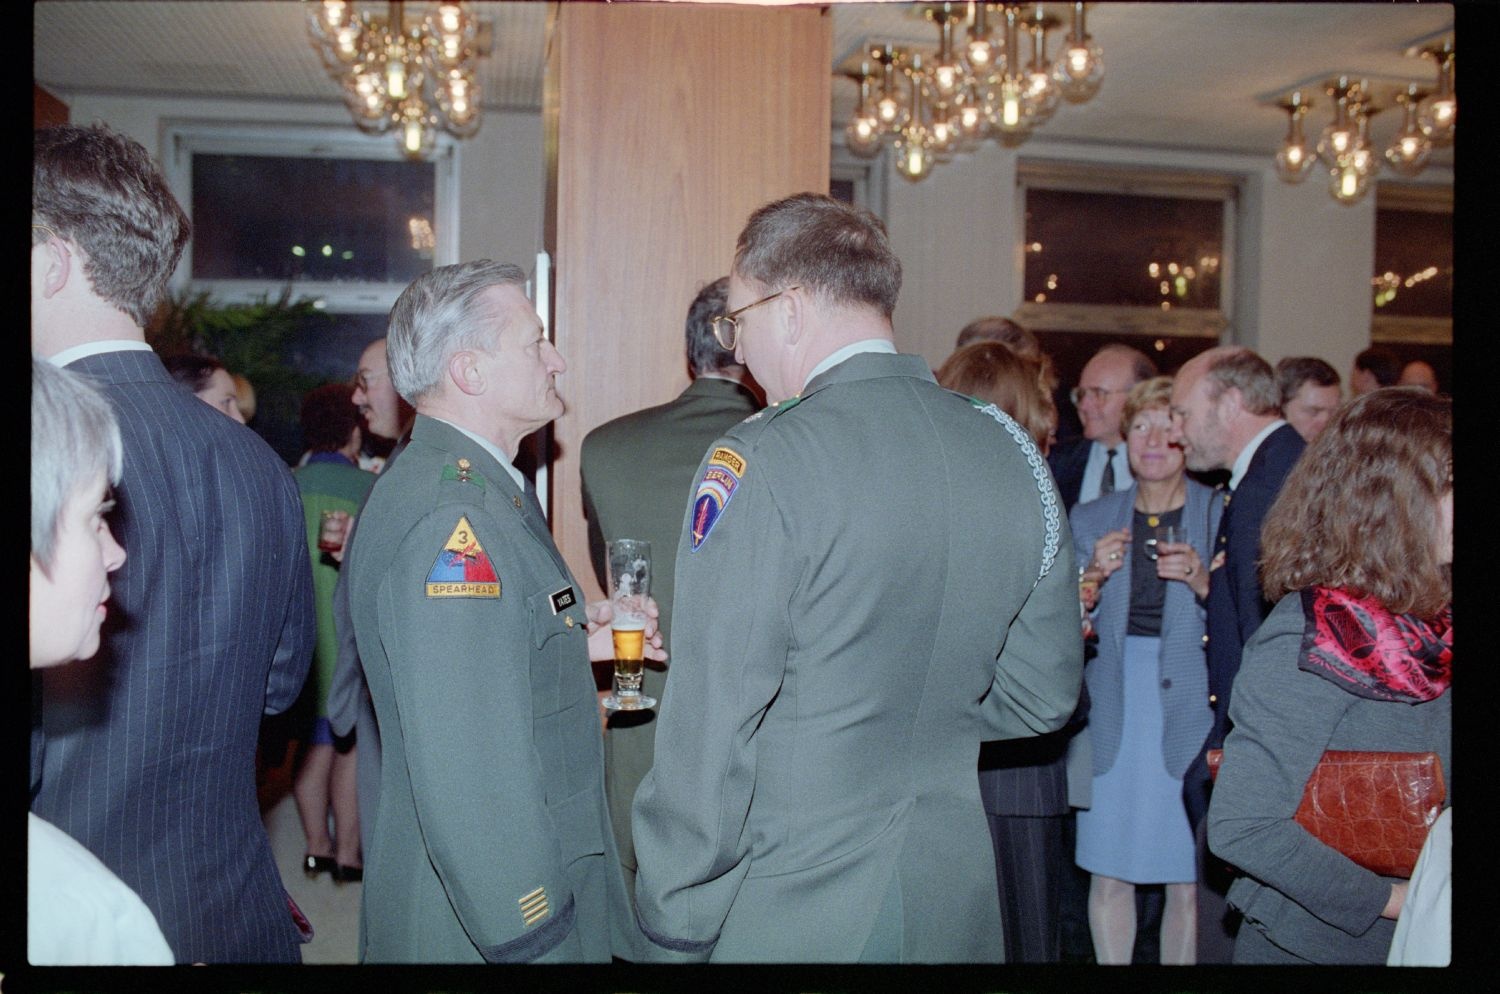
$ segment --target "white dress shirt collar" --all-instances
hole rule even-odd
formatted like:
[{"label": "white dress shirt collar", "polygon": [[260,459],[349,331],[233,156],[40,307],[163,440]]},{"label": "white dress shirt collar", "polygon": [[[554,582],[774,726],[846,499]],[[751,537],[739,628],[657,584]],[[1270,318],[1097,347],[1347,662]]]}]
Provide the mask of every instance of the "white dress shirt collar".
[{"label": "white dress shirt collar", "polygon": [[153,351],[150,345],[140,340],[104,340],[84,343],[64,350],[48,358],[48,361],[58,367],[64,367],[77,360],[94,355],[120,351]]},{"label": "white dress shirt collar", "polygon": [[1278,418],[1269,423],[1243,448],[1233,465],[1228,486],[1231,491],[1235,489],[1248,470],[1251,460],[1261,444],[1269,435],[1288,422]]}]

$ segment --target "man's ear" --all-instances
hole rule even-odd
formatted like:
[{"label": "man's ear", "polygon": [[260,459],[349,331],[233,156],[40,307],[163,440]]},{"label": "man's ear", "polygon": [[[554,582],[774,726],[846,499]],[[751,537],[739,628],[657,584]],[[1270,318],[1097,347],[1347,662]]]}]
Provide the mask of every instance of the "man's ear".
[{"label": "man's ear", "polygon": [[479,366],[477,354],[469,350],[459,350],[452,355],[448,362],[448,373],[453,383],[464,393],[471,396],[483,393],[485,388],[485,381],[483,373]]},{"label": "man's ear", "polygon": [[74,274],[74,260],[77,250],[62,243],[59,236],[54,236],[34,248],[41,248],[43,252],[41,279],[41,291],[44,298],[50,299],[62,291]]},{"label": "man's ear", "polygon": [[795,344],[799,341],[804,330],[808,316],[807,309],[809,305],[801,290],[788,290],[772,302],[776,309],[777,316],[783,323],[786,330],[784,340],[788,344]]}]

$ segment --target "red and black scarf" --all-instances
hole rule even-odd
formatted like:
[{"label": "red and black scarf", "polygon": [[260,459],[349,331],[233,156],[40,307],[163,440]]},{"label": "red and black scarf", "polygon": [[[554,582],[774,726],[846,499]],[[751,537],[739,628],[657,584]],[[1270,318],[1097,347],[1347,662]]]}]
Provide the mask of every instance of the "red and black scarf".
[{"label": "red and black scarf", "polygon": [[1429,623],[1408,614],[1394,615],[1371,597],[1361,598],[1336,588],[1314,587],[1301,591],[1305,625],[1298,667],[1334,682],[1350,693],[1368,699],[1416,704],[1440,697],[1451,684],[1452,640],[1452,618],[1451,605]]}]

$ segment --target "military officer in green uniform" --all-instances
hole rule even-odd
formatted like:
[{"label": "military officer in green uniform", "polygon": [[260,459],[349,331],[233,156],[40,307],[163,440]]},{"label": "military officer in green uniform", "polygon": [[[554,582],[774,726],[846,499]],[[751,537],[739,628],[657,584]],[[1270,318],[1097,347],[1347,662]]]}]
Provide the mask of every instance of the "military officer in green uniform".
[{"label": "military officer in green uniform", "polygon": [[761,207],[739,236],[721,334],[777,405],[750,417],[718,440],[704,456],[677,552],[672,661],[658,720],[655,763],[638,790],[633,811],[637,917],[657,960],[997,962],[1003,953],[993,854],[975,772],[981,741],[1038,734],[1061,727],[1075,707],[1083,668],[1077,578],[1065,516],[1050,474],[1029,435],[1003,413],[938,387],[921,357],[895,354],[891,317],[900,285],[900,267],[878,218],[823,196],[806,193]]},{"label": "military officer in green uniform", "polygon": [[[391,313],[387,350],[395,387],[418,411],[408,446],[375,482],[352,539],[349,584],[355,635],[381,732],[383,751],[379,812],[366,865],[362,911],[366,962],[608,962],[612,954],[630,956],[635,939],[606,808],[597,703],[588,660],[611,658],[606,603],[585,610],[580,591],[552,541],[530,486],[510,463],[522,438],[563,412],[553,378],[566,367],[522,291],[525,275],[516,267],[484,260],[432,270],[405,289]],[[661,656],[659,636],[647,654]]]},{"label": "military officer in green uniform", "polygon": [[[652,592],[659,604],[664,647],[670,652],[670,611],[674,588],[673,564],[684,512],[701,458],[709,445],[724,432],[762,406],[746,383],[746,370],[713,338],[712,319],[726,310],[727,276],[704,286],[691,303],[685,322],[685,351],[692,382],[675,400],[609,421],[586,434],[581,447],[580,472],[593,570],[601,587],[607,589],[607,545],[618,538],[649,541],[653,554]],[[636,863],[630,833],[630,810],[635,791],[652,764],[656,711],[614,711],[609,717],[605,741],[606,786],[628,892],[632,890]],[[643,693],[660,701],[666,672],[660,664],[645,667]]]}]

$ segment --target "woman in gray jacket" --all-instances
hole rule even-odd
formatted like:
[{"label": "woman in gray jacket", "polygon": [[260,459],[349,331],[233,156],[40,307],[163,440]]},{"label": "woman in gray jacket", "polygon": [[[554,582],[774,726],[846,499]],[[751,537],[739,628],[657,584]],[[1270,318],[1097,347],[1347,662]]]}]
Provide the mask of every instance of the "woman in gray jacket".
[{"label": "woman in gray jacket", "polygon": [[[1203,643],[1210,549],[1223,504],[1210,489],[1185,477],[1183,451],[1168,441],[1171,378],[1157,377],[1134,386],[1121,415],[1134,486],[1075,507],[1070,517],[1079,563],[1087,563],[1083,581],[1101,584],[1092,620],[1098,636],[1097,655],[1084,669],[1091,705],[1088,728],[1093,761],[1092,807],[1077,814],[1077,864],[1092,874],[1088,903],[1090,927],[1098,963],[1129,964],[1135,939],[1135,885],[1165,884],[1166,900],[1161,929],[1161,963],[1194,963],[1196,940],[1196,873],[1192,833],[1181,798],[1182,775],[1199,750],[1211,724]],[[1158,541],[1158,528],[1180,528],[1177,543]]]},{"label": "woman in gray jacket", "polygon": [[1436,752],[1442,763],[1451,805],[1451,711],[1452,403],[1415,388],[1376,389],[1350,403],[1305,451],[1268,514],[1262,532],[1262,584],[1267,597],[1282,599],[1246,646],[1230,699],[1232,725],[1207,817],[1208,847],[1244,873],[1231,886],[1227,900],[1244,914],[1233,955],[1236,963],[1384,964],[1408,881],[1374,874],[1312,835],[1294,820],[1308,778],[1326,750]]}]

